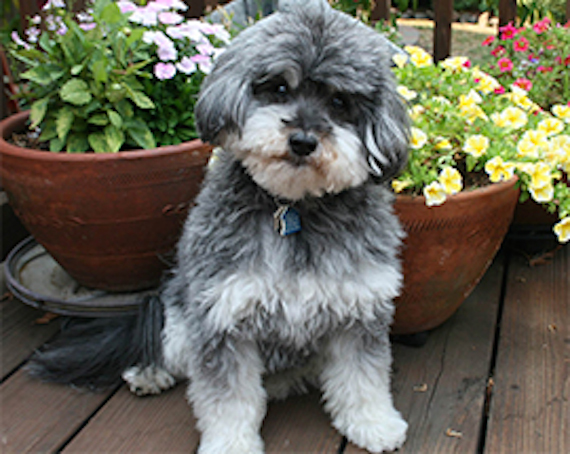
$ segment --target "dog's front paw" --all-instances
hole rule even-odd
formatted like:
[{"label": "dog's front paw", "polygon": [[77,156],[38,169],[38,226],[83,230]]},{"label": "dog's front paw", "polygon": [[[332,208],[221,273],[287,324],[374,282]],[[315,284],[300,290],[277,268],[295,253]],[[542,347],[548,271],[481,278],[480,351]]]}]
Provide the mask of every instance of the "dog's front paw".
[{"label": "dog's front paw", "polygon": [[175,385],[176,381],[167,371],[155,365],[142,368],[138,366],[134,366],[127,369],[123,372],[122,377],[127,383],[131,392],[139,396],[152,395],[160,394],[162,392],[171,388]]},{"label": "dog's front paw", "polygon": [[367,450],[372,453],[381,453],[387,451],[393,451],[401,447],[405,441],[408,424],[396,410],[394,413],[376,418],[367,418],[363,415],[351,421],[336,422],[337,429],[343,433],[351,442]]},{"label": "dog's front paw", "polygon": [[222,453],[227,454],[264,454],[264,445],[260,436],[256,432],[249,435],[241,433],[229,434],[214,433],[210,435],[203,433],[200,443],[197,454],[218,454]]}]

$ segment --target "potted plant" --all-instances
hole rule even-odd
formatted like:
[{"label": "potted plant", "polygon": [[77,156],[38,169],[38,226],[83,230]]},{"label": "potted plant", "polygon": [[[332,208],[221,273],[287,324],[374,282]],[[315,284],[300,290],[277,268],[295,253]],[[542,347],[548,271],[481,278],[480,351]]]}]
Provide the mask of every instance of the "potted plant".
[{"label": "potted plant", "polygon": [[410,154],[407,167],[392,184],[397,195],[396,208],[408,233],[403,255],[404,271],[404,291],[397,303],[394,331],[401,333],[419,332],[437,326],[454,312],[481,277],[498,249],[510,223],[517,200],[532,199],[560,217],[553,229],[561,243],[570,241],[570,190],[563,180],[563,172],[570,170],[570,105],[555,103],[550,112],[542,109],[527,96],[527,92],[518,86],[504,87],[495,78],[475,67],[464,57],[449,58],[435,65],[430,55],[420,48],[411,46],[405,48],[410,57],[396,55],[394,72],[399,83],[398,91],[408,102],[412,121]]},{"label": "potted plant", "polygon": [[17,63],[22,98],[28,103],[29,111],[9,118],[0,124],[0,147],[3,185],[16,212],[30,232],[73,278],[83,285],[115,291],[132,291],[158,284],[165,265],[165,257],[174,246],[186,213],[201,182],[203,170],[212,149],[196,139],[193,109],[202,80],[209,71],[213,60],[230,38],[223,26],[183,18],[180,12],[188,7],[179,0],[157,0],[140,7],[129,1],[93,0],[86,11],[76,13],[61,0],[49,0],[39,15],[32,18],[23,38],[14,33],[10,54]]}]

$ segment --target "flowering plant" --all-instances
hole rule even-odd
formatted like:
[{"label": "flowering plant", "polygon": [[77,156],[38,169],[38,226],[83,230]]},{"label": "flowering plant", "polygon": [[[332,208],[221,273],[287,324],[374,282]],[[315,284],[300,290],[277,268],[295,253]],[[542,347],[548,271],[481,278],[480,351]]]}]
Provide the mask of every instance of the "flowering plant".
[{"label": "flowering plant", "polygon": [[531,25],[518,28],[511,23],[499,29],[499,40],[492,36],[485,39],[482,44],[491,47],[490,55],[491,61],[488,65],[482,68],[499,80],[501,84],[507,86],[514,84],[528,91],[530,97],[542,107],[547,109],[556,104],[566,102],[570,99],[570,20],[564,27],[559,24],[553,26],[549,18],[545,18]]},{"label": "flowering plant", "polygon": [[493,77],[475,67],[464,57],[451,57],[434,66],[432,57],[420,47],[406,46],[409,57],[395,54],[395,74],[399,84],[398,91],[408,101],[412,123],[409,161],[403,172],[392,184],[395,191],[424,195],[428,207],[443,204],[448,196],[474,186],[507,180],[518,174],[522,201],[529,198],[546,205],[547,210],[559,212],[560,221],[553,227],[561,242],[570,241],[570,189],[563,180],[563,172],[570,172],[570,106],[561,104],[554,105],[551,112],[544,111],[527,96],[527,92],[516,86],[506,89]]},{"label": "flowering plant", "polygon": [[33,17],[23,39],[13,32],[10,53],[25,70],[19,76],[23,80],[21,96],[30,103],[31,127],[41,129],[40,142],[45,142],[51,151],[84,152],[113,152],[132,147],[148,148],[179,143],[196,137],[193,109],[202,80],[212,67],[212,61],[229,40],[229,33],[220,25],[185,19],[179,12],[188,8],[181,0],[154,0],[141,7],[128,0],[93,0],[85,12],[76,13],[62,0],[48,0],[40,15]]}]

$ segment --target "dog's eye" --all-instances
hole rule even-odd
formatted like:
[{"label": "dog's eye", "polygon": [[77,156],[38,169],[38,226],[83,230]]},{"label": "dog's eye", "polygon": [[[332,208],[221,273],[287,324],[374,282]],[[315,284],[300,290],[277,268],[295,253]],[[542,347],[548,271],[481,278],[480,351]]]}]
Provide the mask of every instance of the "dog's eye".
[{"label": "dog's eye", "polygon": [[344,95],[338,94],[331,98],[330,102],[333,109],[340,111],[344,110],[348,107],[348,103]]}]

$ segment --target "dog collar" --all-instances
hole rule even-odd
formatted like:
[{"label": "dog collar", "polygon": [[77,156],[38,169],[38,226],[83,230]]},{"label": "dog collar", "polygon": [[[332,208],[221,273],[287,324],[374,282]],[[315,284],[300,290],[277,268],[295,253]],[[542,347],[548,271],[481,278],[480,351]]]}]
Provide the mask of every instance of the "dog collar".
[{"label": "dog collar", "polygon": [[279,233],[283,238],[301,231],[301,219],[298,210],[288,204],[283,204],[276,202],[278,206],[277,210],[273,213],[275,231]]}]

